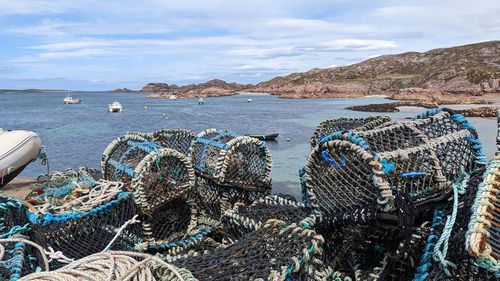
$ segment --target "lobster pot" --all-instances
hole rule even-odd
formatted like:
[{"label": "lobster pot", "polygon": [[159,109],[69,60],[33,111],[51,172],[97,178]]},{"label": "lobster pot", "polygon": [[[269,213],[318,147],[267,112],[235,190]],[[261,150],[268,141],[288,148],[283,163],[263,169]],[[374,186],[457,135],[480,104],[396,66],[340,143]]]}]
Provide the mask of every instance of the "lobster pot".
[{"label": "lobster pot", "polygon": [[188,155],[191,142],[195,138],[195,133],[189,130],[181,129],[166,129],[164,130],[160,130],[150,133],[143,135],[147,139],[153,141],[161,147],[164,148],[170,148],[178,151],[185,155]]},{"label": "lobster pot", "polygon": [[232,132],[224,130],[209,129],[200,133],[193,139],[190,150],[190,154],[195,172],[203,177],[211,179],[216,183],[220,185],[232,186],[251,191],[267,192],[271,190],[271,184],[270,173],[272,164],[271,155],[264,142],[254,138],[243,136],[239,136]]},{"label": "lobster pot", "polygon": [[160,145],[146,139],[142,133],[128,133],[122,137],[116,139],[111,142],[104,151],[101,162],[101,166],[104,179],[109,180],[120,181],[124,183],[127,188],[131,186],[132,180],[137,175],[135,169],[143,159],[145,157],[151,152],[160,150]]},{"label": "lobster pot", "polygon": [[390,117],[386,116],[372,116],[374,117],[362,118],[346,118],[342,117],[331,119],[326,120],[322,122],[316,127],[310,140],[311,150],[319,143],[322,138],[331,134],[338,131],[348,131],[359,132],[372,129],[377,127],[385,123],[390,122]]},{"label": "lobster pot", "polygon": [[105,151],[103,159],[103,172],[106,177],[122,180],[130,191],[134,192],[134,199],[140,210],[143,232],[147,241],[170,241],[174,239],[178,240],[192,227],[196,217],[196,209],[188,197],[194,183],[194,172],[188,158],[180,152],[169,148],[162,148],[156,143],[138,134],[128,134],[112,142]]},{"label": "lobster pot", "polygon": [[[62,212],[46,213],[36,212],[31,210],[28,215],[32,228],[30,235],[30,239],[39,244],[46,249],[52,248],[56,251],[60,251],[67,257],[71,259],[78,259],[97,252],[103,251],[110,243],[116,234],[116,229],[120,228],[124,223],[132,219],[136,214],[137,210],[133,201],[132,194],[125,192],[119,192],[107,201],[102,199],[100,204],[86,210],[78,210],[76,211],[66,210]],[[63,265],[58,262],[53,262],[50,267],[55,268]],[[122,241],[117,241],[117,245],[124,245]],[[136,227],[127,228],[129,233]],[[119,250],[123,247],[117,247]]]},{"label": "lobster pot", "polygon": [[194,184],[194,173],[191,167],[189,159],[180,152],[170,149],[161,149],[155,152],[152,152],[142,159],[134,171],[136,175],[133,180],[132,188],[136,202],[140,208],[145,237],[149,241],[157,240],[168,241],[181,239],[195,224],[197,211],[189,195]]},{"label": "lobster pot", "polygon": [[277,220],[269,220],[263,224],[261,228],[244,236],[236,243],[227,247],[222,247],[204,255],[190,257],[172,262],[175,266],[189,272],[198,280],[311,280],[320,269],[321,264],[316,264],[321,256],[322,238],[312,230],[303,228],[295,224],[290,224]]},{"label": "lobster pot", "polygon": [[[316,209],[319,217],[341,216],[351,212],[356,212],[356,218],[366,221],[368,217],[379,211],[388,212],[400,207],[396,203],[403,195],[407,197],[406,201],[411,200],[414,207],[424,210],[427,202],[443,200],[452,183],[484,164],[484,157],[481,144],[474,129],[462,115],[443,110],[434,110],[421,115],[413,121],[396,123],[357,133],[349,132],[337,132],[325,138],[310,154],[304,176],[305,192],[305,202]],[[400,206],[405,205],[401,201]]]}]

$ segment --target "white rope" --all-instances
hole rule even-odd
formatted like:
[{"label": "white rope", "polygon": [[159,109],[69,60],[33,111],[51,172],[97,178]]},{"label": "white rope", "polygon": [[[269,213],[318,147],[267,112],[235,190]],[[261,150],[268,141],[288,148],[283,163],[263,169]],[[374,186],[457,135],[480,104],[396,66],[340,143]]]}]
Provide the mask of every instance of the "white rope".
[{"label": "white rope", "polygon": [[102,252],[108,251],[109,249],[119,237],[124,230],[125,230],[127,226],[133,224],[141,222],[139,221],[141,220],[137,220],[138,215],[135,215],[133,218],[125,222],[120,228],[116,230],[116,233],[114,237],[113,238],[104,249]]},{"label": "white rope", "polygon": [[68,264],[75,261],[74,260],[74,259],[66,257],[61,251],[54,251],[53,247],[52,249],[49,245],[48,250],[44,250],[45,255],[48,255],[50,259],[49,262],[53,262],[51,261],[56,260],[59,262]]},{"label": "white rope", "polygon": [[153,268],[158,266],[170,270],[179,281],[185,281],[177,267],[169,264],[157,257],[146,254],[132,252],[118,251],[109,251],[95,254],[83,258],[54,271],[34,273],[21,278],[19,281],[58,281],[63,280],[71,281],[76,280],[97,281],[108,280],[106,281],[119,280],[126,281],[161,280],[162,276],[155,276]]}]

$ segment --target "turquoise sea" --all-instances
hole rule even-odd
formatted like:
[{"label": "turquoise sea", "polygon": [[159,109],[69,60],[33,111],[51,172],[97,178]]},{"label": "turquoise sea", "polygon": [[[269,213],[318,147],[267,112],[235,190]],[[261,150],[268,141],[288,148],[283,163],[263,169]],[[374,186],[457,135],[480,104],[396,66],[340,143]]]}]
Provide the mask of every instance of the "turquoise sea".
[{"label": "turquoise sea", "polygon": [[[80,105],[63,105],[64,93],[32,93],[0,94],[0,128],[12,130],[22,129],[35,131],[40,135],[49,157],[51,171],[82,166],[99,167],[102,152],[111,141],[129,131],[149,132],[166,128],[185,128],[197,133],[208,128],[230,129],[241,134],[265,134],[275,132],[281,133],[277,142],[267,142],[273,157],[273,168],[272,175],[276,193],[286,193],[300,196],[298,170],[304,165],[309,152],[309,139],[315,126],[323,120],[342,116],[347,117],[363,117],[375,114],[349,111],[343,108],[353,105],[389,102],[381,97],[370,97],[354,99],[310,99],[292,100],[264,94],[240,95],[227,97],[205,98],[205,105],[198,105],[196,99],[158,100],[147,99],[145,94],[121,94],[109,92],[73,92],[72,97],[83,99]],[[496,119],[471,118],[484,144],[487,156],[491,158],[495,151]],[[395,119],[403,119],[420,113],[424,109],[414,108],[405,108],[400,112],[386,114]],[[36,176],[45,172],[46,167],[37,162],[29,165],[21,176]],[[116,99],[125,107],[122,113],[114,114],[107,113],[107,105]],[[248,97],[252,99],[252,103],[247,102]]]}]

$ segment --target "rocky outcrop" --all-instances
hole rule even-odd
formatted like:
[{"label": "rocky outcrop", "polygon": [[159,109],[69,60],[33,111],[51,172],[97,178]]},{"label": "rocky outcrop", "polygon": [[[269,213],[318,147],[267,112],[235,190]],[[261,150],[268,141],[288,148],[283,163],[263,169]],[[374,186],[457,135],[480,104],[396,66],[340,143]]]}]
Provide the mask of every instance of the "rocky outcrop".
[{"label": "rocky outcrop", "polygon": [[407,88],[399,91],[388,96],[390,99],[403,100],[416,100],[425,101],[430,103],[443,104],[486,104],[491,103],[490,101],[483,99],[479,96],[475,95],[460,93],[455,94],[434,89],[412,88]]},{"label": "rocky outcrop", "polygon": [[465,116],[468,117],[496,117],[496,111],[499,109],[496,107],[481,107],[477,108],[473,108],[461,110],[456,110],[461,113]]},{"label": "rocky outcrop", "polygon": [[[416,52],[409,52],[396,55],[389,55],[381,56],[348,66],[323,69],[315,69],[302,73],[294,73],[284,77],[277,77],[271,80],[257,84],[251,91],[266,92],[288,98],[338,97],[383,94],[404,96],[412,93],[427,92],[440,95],[455,94],[474,96],[480,96],[486,92],[499,92],[498,83],[500,76],[500,65],[498,59],[500,55],[500,41],[485,42],[449,48],[437,49],[422,53]],[[430,96],[426,94],[421,97],[426,99]]]},{"label": "rocky outcrop", "polygon": [[117,88],[119,89],[114,89],[113,92],[118,93],[127,93],[136,92],[132,90],[127,88]]},{"label": "rocky outcrop", "polygon": [[184,86],[178,86],[174,84],[170,85],[163,83],[150,83],[143,87],[140,92],[148,93],[150,98],[168,98],[173,95],[179,98],[193,98],[202,96],[205,97],[224,96],[233,95],[250,87],[250,85],[244,85],[236,83],[228,83],[222,80],[216,79],[204,83],[196,84],[192,84]]},{"label": "rocky outcrop", "polygon": [[421,107],[429,109],[431,108],[435,108],[439,106],[437,103],[431,103],[419,101],[409,101],[407,102],[397,102],[389,103],[375,104],[363,105],[347,107],[346,109],[355,111],[374,112],[399,112],[398,107],[406,106],[410,106]]}]

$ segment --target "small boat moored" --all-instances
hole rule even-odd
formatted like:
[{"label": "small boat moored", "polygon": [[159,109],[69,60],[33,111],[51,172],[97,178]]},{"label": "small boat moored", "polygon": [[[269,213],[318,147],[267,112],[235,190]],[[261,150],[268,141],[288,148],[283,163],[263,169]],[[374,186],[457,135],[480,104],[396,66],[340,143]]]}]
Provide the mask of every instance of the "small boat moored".
[{"label": "small boat moored", "polygon": [[0,188],[6,185],[20,173],[21,173],[28,164],[37,159],[38,156],[42,147],[41,139],[35,132],[21,130],[11,131],[7,131],[0,129]]},{"label": "small boat moored", "polygon": [[123,109],[122,105],[117,101],[112,102],[114,103],[108,105],[108,111],[111,113],[117,113],[122,111]]},{"label": "small boat moored", "polygon": [[279,135],[279,133],[271,133],[273,134],[261,135],[255,135],[249,134],[245,135],[247,136],[259,139],[260,140],[275,141]]},{"label": "small boat moored", "polygon": [[174,94],[173,94],[168,98],[171,100],[176,100],[177,98],[178,97]]},{"label": "small boat moored", "polygon": [[69,93],[68,93],[66,97],[63,100],[64,104],[77,104],[81,103],[81,99],[76,99],[70,96]]},{"label": "small boat moored", "polygon": [[198,105],[203,105],[205,102],[203,98],[204,97],[200,97],[198,101]]},{"label": "small boat moored", "polygon": [[251,98],[248,98],[247,101],[248,103],[252,103],[253,102]]}]

